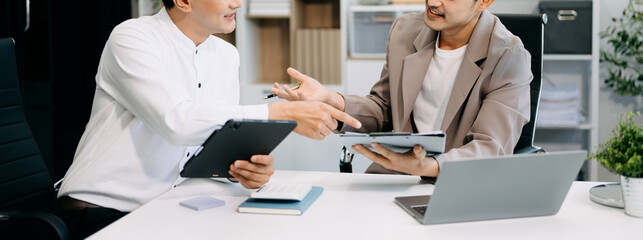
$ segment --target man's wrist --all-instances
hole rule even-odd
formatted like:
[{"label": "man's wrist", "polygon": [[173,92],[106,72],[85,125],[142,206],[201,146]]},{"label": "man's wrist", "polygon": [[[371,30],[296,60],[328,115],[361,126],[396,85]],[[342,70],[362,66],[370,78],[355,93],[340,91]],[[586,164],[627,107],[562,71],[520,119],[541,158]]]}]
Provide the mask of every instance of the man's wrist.
[{"label": "man's wrist", "polygon": [[421,176],[426,177],[436,177],[439,173],[439,165],[437,159],[433,156],[426,156],[425,158],[426,168],[425,166],[423,173],[419,175]]},{"label": "man's wrist", "polygon": [[341,111],[344,111],[345,109],[345,100],[342,94],[339,94],[341,93],[331,91],[331,92],[328,103],[332,106]]},{"label": "man's wrist", "polygon": [[290,112],[288,110],[284,109],[287,105],[288,102],[276,102],[268,104],[268,119],[271,120],[292,120],[286,115]]}]

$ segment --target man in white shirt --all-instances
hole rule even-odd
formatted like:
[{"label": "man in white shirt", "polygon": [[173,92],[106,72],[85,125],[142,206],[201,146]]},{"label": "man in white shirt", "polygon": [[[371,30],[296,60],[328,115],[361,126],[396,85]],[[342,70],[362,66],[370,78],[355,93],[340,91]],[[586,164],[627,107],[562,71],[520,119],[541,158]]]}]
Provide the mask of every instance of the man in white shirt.
[{"label": "man in white shirt", "polygon": [[[337,127],[337,120],[349,122],[358,128],[360,123],[348,115],[322,102],[280,102],[269,104],[245,106],[239,105],[239,54],[234,46],[212,35],[214,33],[228,33],[234,31],[236,9],[242,6],[242,0],[166,0],[164,9],[155,15],[126,21],[115,27],[104,48],[96,77],[96,90],[90,120],[77,148],[73,163],[67,172],[58,195],[58,212],[68,224],[74,238],[83,238],[166,192],[184,180],[178,176],[184,164],[213,131],[230,119],[267,119],[296,120],[298,125],[294,132],[320,140]],[[258,188],[268,181],[273,172],[273,158],[269,155],[256,155],[245,161],[236,161],[231,165],[230,174],[246,188]]]},{"label": "man in white shirt", "polygon": [[524,124],[529,121],[530,109],[529,86],[531,79],[531,57],[519,38],[510,33],[498,19],[486,10],[494,0],[426,0],[426,11],[419,13],[411,13],[398,18],[392,25],[387,46],[387,57],[380,79],[372,88],[370,94],[364,97],[351,95],[343,96],[324,87],[317,81],[292,69],[288,70],[289,74],[303,83],[297,91],[292,91],[285,85],[281,91],[277,83],[271,90],[280,97],[292,100],[313,100],[325,102],[357,118],[363,125],[362,129],[343,126],[340,131],[374,132],[379,131],[424,132],[440,130],[446,133],[445,153],[435,156],[426,156],[426,152],[419,145],[407,153],[396,153],[376,143],[371,144],[377,153],[360,145],[352,146],[353,150],[365,156],[374,162],[366,171],[377,173],[403,173],[431,177],[437,176],[442,162],[452,159],[508,154],[512,154]]}]

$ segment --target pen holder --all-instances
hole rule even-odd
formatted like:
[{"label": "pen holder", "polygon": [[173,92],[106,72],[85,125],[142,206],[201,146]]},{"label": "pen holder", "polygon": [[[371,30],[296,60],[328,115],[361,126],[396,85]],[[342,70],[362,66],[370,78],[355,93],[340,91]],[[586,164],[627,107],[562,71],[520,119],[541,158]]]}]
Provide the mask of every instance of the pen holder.
[{"label": "pen holder", "polygon": [[340,172],[345,173],[352,173],[352,160],[354,156],[354,154],[347,151],[346,147],[344,145],[341,150],[339,168],[340,168]]}]

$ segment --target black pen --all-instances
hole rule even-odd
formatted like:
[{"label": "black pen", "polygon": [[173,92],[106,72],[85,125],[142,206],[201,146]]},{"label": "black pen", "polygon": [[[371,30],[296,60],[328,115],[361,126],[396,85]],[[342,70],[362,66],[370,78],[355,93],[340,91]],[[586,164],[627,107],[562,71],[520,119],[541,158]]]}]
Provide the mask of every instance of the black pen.
[{"label": "black pen", "polygon": [[[295,85],[289,88],[291,88],[291,90],[297,90],[301,85],[301,83]],[[273,92],[272,94],[265,96],[264,99],[268,99],[276,96],[278,95],[275,95]]]}]

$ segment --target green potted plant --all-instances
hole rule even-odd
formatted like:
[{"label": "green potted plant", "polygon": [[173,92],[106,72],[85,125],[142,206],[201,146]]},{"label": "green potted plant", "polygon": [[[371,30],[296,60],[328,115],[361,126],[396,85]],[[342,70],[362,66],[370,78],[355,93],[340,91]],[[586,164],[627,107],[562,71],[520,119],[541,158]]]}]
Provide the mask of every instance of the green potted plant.
[{"label": "green potted plant", "polygon": [[627,95],[632,96],[643,95],[643,1],[639,0],[630,0],[627,7],[623,11],[621,16],[617,18],[612,18],[612,25],[608,26],[606,30],[600,33],[600,37],[606,40],[607,46],[601,49],[600,57],[600,61],[608,67],[607,76],[604,81],[607,88],[611,88],[616,93],[620,95]]},{"label": "green potted plant", "polygon": [[640,116],[640,112],[634,113],[630,112],[620,116],[618,125],[613,129],[612,134],[603,144],[600,144],[597,150],[589,155],[589,159],[597,159],[599,163],[611,172],[620,175],[621,183],[626,214],[637,217],[643,217],[643,124],[636,124],[634,120],[635,116]]}]

